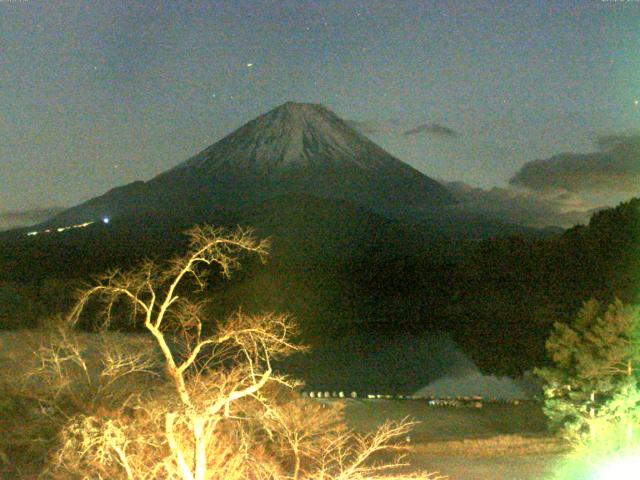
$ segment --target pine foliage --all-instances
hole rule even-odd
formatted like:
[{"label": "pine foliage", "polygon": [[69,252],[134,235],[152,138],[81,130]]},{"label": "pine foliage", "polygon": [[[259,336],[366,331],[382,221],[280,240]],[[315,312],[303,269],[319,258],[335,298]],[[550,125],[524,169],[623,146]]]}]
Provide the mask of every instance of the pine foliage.
[{"label": "pine foliage", "polygon": [[638,387],[640,356],[638,333],[639,323],[639,311],[637,307],[625,305],[617,300],[606,308],[595,299],[585,303],[575,320],[571,324],[555,323],[553,332],[545,344],[553,365],[549,367],[537,369],[536,373],[545,381],[545,412],[552,426],[570,440],[577,441],[595,437],[604,424],[609,425],[625,423],[632,417],[637,417],[636,409],[640,404]]}]

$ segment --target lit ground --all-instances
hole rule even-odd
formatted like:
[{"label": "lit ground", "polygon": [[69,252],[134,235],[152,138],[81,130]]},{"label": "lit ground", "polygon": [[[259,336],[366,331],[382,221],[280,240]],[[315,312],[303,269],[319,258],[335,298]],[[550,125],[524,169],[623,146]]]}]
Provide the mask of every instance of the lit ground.
[{"label": "lit ground", "polygon": [[386,419],[400,419],[409,416],[419,422],[408,441],[408,452],[412,470],[438,471],[453,480],[542,480],[550,477],[557,463],[561,461],[565,449],[562,444],[546,434],[544,417],[538,405],[534,404],[508,405],[486,405],[482,408],[464,407],[429,407],[426,402],[417,400],[347,400],[347,419],[352,427],[361,431],[372,430]]},{"label": "lit ground", "polygon": [[411,455],[410,460],[414,467],[447,474],[450,480],[543,480],[551,477],[556,465],[562,458],[559,454],[522,454],[516,455],[484,457],[457,455],[437,456]]}]

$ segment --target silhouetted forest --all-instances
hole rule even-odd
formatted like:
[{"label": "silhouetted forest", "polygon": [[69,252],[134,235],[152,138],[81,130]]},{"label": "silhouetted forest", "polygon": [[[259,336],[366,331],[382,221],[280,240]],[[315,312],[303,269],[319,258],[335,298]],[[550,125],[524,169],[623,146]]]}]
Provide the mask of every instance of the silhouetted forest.
[{"label": "silhouetted forest", "polygon": [[588,226],[576,226],[560,235],[543,238],[512,236],[475,241],[450,239],[420,225],[408,225],[378,216],[347,202],[332,203],[298,197],[237,214],[232,212],[204,215],[187,222],[184,218],[117,220],[108,225],[95,225],[82,230],[29,237],[5,234],[0,249],[0,321],[3,328],[30,327],[71,305],[73,291],[96,274],[115,267],[128,268],[144,256],[163,260],[184,248],[184,237],[180,234],[192,220],[226,225],[254,225],[258,235],[272,236],[272,257],[266,266],[251,260],[226,283],[215,280],[203,294],[212,298],[212,314],[223,316],[239,306],[249,311],[272,310],[292,313],[303,326],[303,339],[319,350],[351,336],[377,339],[407,333],[448,332],[485,372],[517,374],[545,362],[544,343],[553,322],[571,319],[586,299],[595,298],[607,303],[616,297],[629,304],[637,301],[640,270],[640,198],[594,214]]}]

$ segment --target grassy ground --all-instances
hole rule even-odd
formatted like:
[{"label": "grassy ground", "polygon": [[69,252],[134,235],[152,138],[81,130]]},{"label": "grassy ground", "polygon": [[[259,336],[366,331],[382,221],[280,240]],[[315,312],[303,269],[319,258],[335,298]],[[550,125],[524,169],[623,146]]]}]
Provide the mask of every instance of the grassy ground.
[{"label": "grassy ground", "polygon": [[541,436],[546,434],[546,421],[539,405],[532,403],[523,403],[518,405],[504,404],[484,404],[483,408],[442,406],[436,407],[430,406],[424,400],[347,400],[347,420],[355,430],[366,431],[376,428],[388,419],[398,420],[408,416],[418,422],[412,434],[412,442],[421,442],[485,438],[504,435]]},{"label": "grassy ground", "polygon": [[[419,422],[409,437],[405,439],[410,467],[405,471],[429,470],[448,475],[451,480],[543,480],[550,477],[567,452],[567,446],[547,433],[545,418],[538,404],[524,403],[519,405],[487,404],[481,408],[467,407],[434,407],[421,400],[342,400],[347,402],[346,417],[350,426],[362,432],[371,431],[388,419],[398,420],[408,416]],[[321,400],[326,402],[339,400]]]},{"label": "grassy ground", "polygon": [[536,454],[532,455],[517,455],[486,457],[472,457],[451,455],[447,456],[409,456],[413,469],[421,468],[446,474],[450,480],[544,480],[553,478],[553,473],[564,457],[559,454]]},{"label": "grassy ground", "polygon": [[439,441],[411,445],[409,457],[413,469],[426,468],[446,473],[451,479],[466,480],[539,480],[550,478],[557,466],[562,460],[567,447],[555,438],[544,436],[501,435],[487,438]]}]

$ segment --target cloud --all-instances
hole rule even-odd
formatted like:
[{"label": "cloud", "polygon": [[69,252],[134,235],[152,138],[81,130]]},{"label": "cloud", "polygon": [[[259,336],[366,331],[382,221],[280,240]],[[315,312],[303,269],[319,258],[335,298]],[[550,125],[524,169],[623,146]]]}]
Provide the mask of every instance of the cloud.
[{"label": "cloud", "polygon": [[392,120],[367,120],[363,121],[357,120],[347,120],[348,125],[366,135],[377,135],[381,134],[402,137],[409,137],[423,134],[428,135],[432,135],[450,138],[455,138],[462,135],[453,129],[438,123],[425,123],[415,126],[411,126],[411,123],[395,119]]},{"label": "cloud", "polygon": [[405,131],[404,134],[406,136],[412,136],[422,134],[424,133],[429,134],[433,134],[437,135],[451,138],[455,138],[461,136],[460,133],[446,126],[441,125],[437,123],[425,123]]},{"label": "cloud", "polygon": [[0,212],[0,231],[32,225],[42,222],[65,210],[65,208],[59,207],[48,207],[46,208],[38,208],[23,210],[19,210]]},{"label": "cloud", "polygon": [[534,227],[554,226],[569,227],[581,223],[587,223],[594,210],[587,205],[576,195],[565,192],[545,195],[538,192],[522,191],[509,188],[503,188],[495,187],[487,190],[470,186],[462,182],[443,182],[459,201],[455,208],[464,211],[477,214],[482,214],[492,218],[507,222]]},{"label": "cloud", "polygon": [[511,185],[521,186],[539,192],[564,191],[573,193],[588,192],[604,193],[613,191],[634,194],[640,193],[640,134],[600,136],[597,140],[598,151],[590,153],[562,153],[546,159],[540,159],[526,163],[510,180]]}]

